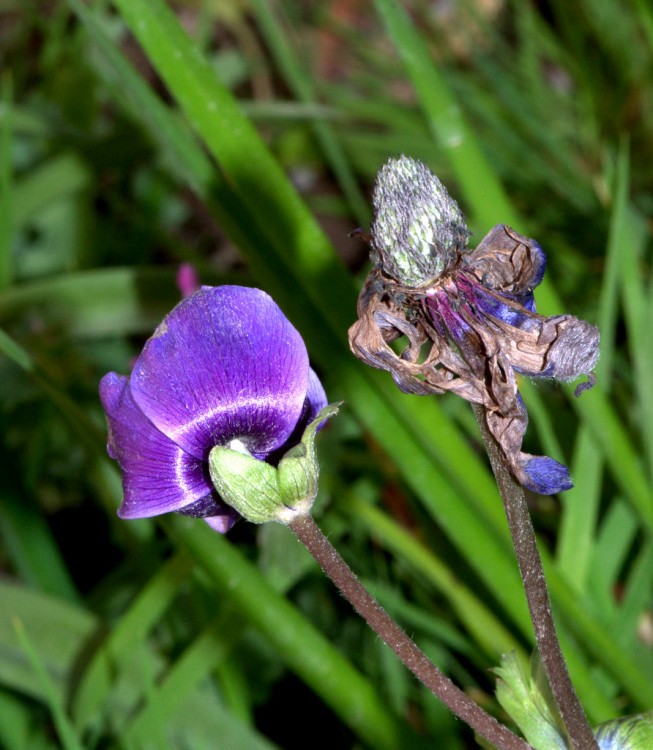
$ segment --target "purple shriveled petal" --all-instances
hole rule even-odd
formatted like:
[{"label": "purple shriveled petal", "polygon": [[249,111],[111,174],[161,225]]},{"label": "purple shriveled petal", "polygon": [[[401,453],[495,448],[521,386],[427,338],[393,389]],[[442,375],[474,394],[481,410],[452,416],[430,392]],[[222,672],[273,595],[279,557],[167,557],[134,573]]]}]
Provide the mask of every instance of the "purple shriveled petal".
[{"label": "purple shriveled petal", "polygon": [[474,299],[479,308],[485,313],[493,316],[512,326],[526,330],[535,329],[534,317],[527,313],[535,313],[535,304],[532,292],[526,294],[521,297],[512,299],[507,294],[499,295],[490,293],[477,283],[473,289]]},{"label": "purple shriveled petal", "polygon": [[571,489],[573,485],[567,467],[551,458],[543,456],[537,456],[523,462],[522,469],[525,475],[522,482],[525,488],[534,492],[544,495],[550,495]]},{"label": "purple shriveled petal", "polygon": [[146,344],[136,363],[130,382],[135,402],[156,427],[181,448],[199,460],[206,460],[211,447],[239,438],[256,457],[263,458],[284,444],[293,431],[303,408],[309,375],[308,355],[300,335],[269,296],[259,290],[234,286],[204,287],[181,302],[166,318]]},{"label": "purple shriveled petal", "polygon": [[109,430],[108,451],[110,456],[118,461],[122,469],[123,477],[124,499],[118,513],[122,518],[141,518],[180,510],[211,495],[212,486],[207,479],[203,464],[180,448],[159,431],[143,414],[133,399],[128,379],[115,373],[106,374],[100,384],[100,398],[108,418]]}]

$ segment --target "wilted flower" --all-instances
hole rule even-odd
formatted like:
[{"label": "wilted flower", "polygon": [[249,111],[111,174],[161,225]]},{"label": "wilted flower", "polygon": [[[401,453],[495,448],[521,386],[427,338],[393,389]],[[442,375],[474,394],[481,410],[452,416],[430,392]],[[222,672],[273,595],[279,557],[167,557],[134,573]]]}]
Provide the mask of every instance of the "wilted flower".
[{"label": "wilted flower", "polygon": [[[474,251],[467,248],[468,231],[460,209],[437,178],[422,163],[405,157],[389,161],[378,174],[373,197],[374,213],[370,239],[373,267],[359,296],[358,319],[349,332],[351,350],[368,365],[390,371],[397,385],[406,393],[439,394],[450,391],[485,407],[488,427],[498,443],[508,468],[524,487],[543,494],[552,494],[572,487],[566,467],[550,458],[523,453],[520,449],[529,418],[517,388],[516,373],[570,382],[583,374],[590,374],[590,382],[579,385],[576,393],[591,386],[599,351],[599,329],[570,315],[546,317],[536,314],[533,291],[543,278],[547,258],[538,243],[501,224],[494,227]],[[388,344],[404,335],[409,344],[399,356]]]},{"label": "wilted flower", "polygon": [[304,341],[273,300],[260,290],[234,286],[204,287],[182,301],[166,316],[140,354],[129,378],[111,372],[101,380],[100,395],[109,423],[108,453],[119,462],[123,473],[124,500],[118,512],[122,518],[141,518],[172,512],[203,518],[216,530],[226,532],[240,515],[222,502],[209,477],[208,456],[214,446],[224,446],[250,454],[254,458],[275,463],[284,451],[300,442],[303,430],[327,403],[320,381],[310,367]]}]

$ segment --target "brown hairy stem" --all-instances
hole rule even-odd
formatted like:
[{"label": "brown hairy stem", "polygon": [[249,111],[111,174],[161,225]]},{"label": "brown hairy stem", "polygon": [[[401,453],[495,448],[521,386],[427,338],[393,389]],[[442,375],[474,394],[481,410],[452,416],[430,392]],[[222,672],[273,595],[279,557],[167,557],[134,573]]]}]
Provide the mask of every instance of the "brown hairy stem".
[{"label": "brown hairy stem", "polygon": [[295,517],[288,525],[344,596],[369,625],[390,647],[421,682],[455,714],[481,736],[500,750],[532,750],[529,745],[486,712],[439,670],[375,600],[364,587],[309,515]]},{"label": "brown hairy stem", "polygon": [[551,605],[541,560],[523,488],[514,479],[505,466],[498,444],[488,429],[484,407],[472,404],[502,499],[524,587],[539,653],[555,700],[567,732],[570,746],[573,750],[600,750],[572,683],[560,647],[551,610]]}]

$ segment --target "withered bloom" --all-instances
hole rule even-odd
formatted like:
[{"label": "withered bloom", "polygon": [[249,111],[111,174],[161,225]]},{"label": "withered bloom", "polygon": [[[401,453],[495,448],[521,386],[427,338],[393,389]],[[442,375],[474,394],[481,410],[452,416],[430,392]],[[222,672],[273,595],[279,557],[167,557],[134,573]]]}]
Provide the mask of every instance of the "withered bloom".
[{"label": "withered bloom", "polygon": [[[402,392],[426,395],[451,391],[485,408],[488,427],[498,443],[508,468],[525,488],[545,495],[572,488],[567,468],[550,457],[528,455],[520,450],[529,417],[517,387],[516,374],[571,381],[586,373],[590,380],[576,387],[576,395],[594,383],[593,371],[599,355],[599,329],[569,314],[545,317],[536,313],[533,290],[543,278],[547,258],[538,243],[501,224],[494,227],[474,251],[467,247],[468,232],[463,214],[436,176],[418,161],[403,157],[390,160],[378,174],[373,197],[374,215],[370,236],[372,268],[357,302],[359,319],[349,330],[350,346],[355,355],[373,367],[389,371]],[[409,345],[398,356],[388,344],[405,335]]]}]

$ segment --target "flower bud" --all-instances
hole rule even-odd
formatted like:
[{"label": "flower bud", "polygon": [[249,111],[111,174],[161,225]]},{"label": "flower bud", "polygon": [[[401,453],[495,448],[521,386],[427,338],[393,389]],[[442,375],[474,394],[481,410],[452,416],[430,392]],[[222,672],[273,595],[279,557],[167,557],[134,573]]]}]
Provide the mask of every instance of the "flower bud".
[{"label": "flower bud", "polygon": [[373,195],[374,216],[371,228],[372,262],[386,274],[405,286],[418,287],[428,284],[439,277],[453,265],[458,252],[465,248],[469,234],[463,214],[438,178],[421,162],[403,156],[388,161],[378,174]]},{"label": "flower bud", "polygon": [[209,454],[209,470],[212,481],[222,500],[247,520],[254,523],[273,521],[288,523],[297,516],[308,514],[317,495],[319,470],[314,443],[316,434],[323,421],[338,412],[339,405],[333,404],[322,409],[316,418],[306,427],[300,443],[289,450],[275,467],[248,454],[239,441],[233,441],[227,446],[215,446]]},{"label": "flower bud", "polygon": [[624,717],[605,722],[598,726],[595,732],[595,736],[601,750],[639,750],[646,748],[653,747],[653,710],[648,712]]}]

